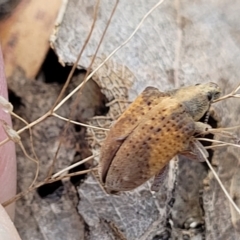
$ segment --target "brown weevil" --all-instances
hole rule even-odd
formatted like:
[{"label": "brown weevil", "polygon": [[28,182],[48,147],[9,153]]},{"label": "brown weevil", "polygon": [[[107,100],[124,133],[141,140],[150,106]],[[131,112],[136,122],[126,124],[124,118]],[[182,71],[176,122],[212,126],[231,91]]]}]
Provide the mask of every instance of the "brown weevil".
[{"label": "brown weevil", "polygon": [[126,191],[131,190],[139,186],[154,176],[156,177],[152,187],[153,191],[159,183],[164,178],[169,161],[178,154],[186,155],[192,159],[202,161],[198,149],[201,143],[193,137],[197,133],[204,133],[210,126],[199,121],[209,109],[212,101],[219,98],[221,90],[217,84],[213,83],[205,83],[181,88],[166,92],[160,92],[157,88],[151,87],[147,87],[125,111],[114,124],[111,128],[102,146],[99,167],[99,175],[102,182],[108,191]]}]

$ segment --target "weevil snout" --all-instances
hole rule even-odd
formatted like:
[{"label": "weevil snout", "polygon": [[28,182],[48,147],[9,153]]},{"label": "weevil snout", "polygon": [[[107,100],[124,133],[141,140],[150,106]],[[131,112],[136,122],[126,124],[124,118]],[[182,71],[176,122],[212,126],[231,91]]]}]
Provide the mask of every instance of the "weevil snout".
[{"label": "weevil snout", "polygon": [[183,103],[191,116],[192,116],[195,121],[197,121],[208,111],[211,104],[214,100],[218,99],[221,93],[221,89],[220,88],[217,84],[212,82],[208,82],[208,83],[197,84],[193,86],[184,87],[176,90],[172,91],[173,97],[179,99],[179,102]]},{"label": "weevil snout", "polygon": [[220,87],[215,83],[211,82],[207,84],[209,85],[209,86],[208,95],[207,93],[208,99],[211,103],[214,100],[218,99],[220,97],[221,91]]}]

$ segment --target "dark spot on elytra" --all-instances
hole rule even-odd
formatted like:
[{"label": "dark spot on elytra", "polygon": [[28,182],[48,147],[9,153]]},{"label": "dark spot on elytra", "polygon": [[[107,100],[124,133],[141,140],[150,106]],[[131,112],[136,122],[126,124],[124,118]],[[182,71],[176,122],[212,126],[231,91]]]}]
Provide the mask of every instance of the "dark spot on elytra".
[{"label": "dark spot on elytra", "polygon": [[166,118],[163,116],[161,117],[160,118],[161,122],[162,121]]},{"label": "dark spot on elytra", "polygon": [[153,130],[154,127],[152,126],[150,126],[150,130]]},{"label": "dark spot on elytra", "polygon": [[154,117],[150,120],[154,121],[156,119]]},{"label": "dark spot on elytra", "polygon": [[168,128],[166,131],[169,132],[171,129]]},{"label": "dark spot on elytra", "polygon": [[143,162],[143,167],[144,165],[146,166],[144,167],[149,168],[149,163],[147,162],[145,162],[145,164]]},{"label": "dark spot on elytra", "polygon": [[151,141],[153,139],[150,137],[149,136],[148,141]]},{"label": "dark spot on elytra", "polygon": [[138,120],[135,118],[133,119],[132,120],[133,124],[134,123]]},{"label": "dark spot on elytra", "polygon": [[160,132],[161,130],[161,128],[157,128],[156,131],[156,132]]},{"label": "dark spot on elytra", "polygon": [[175,119],[176,122],[179,122],[181,119],[179,115],[177,115]]},{"label": "dark spot on elytra", "polygon": [[146,103],[148,104],[146,105],[150,106],[151,105],[151,101],[150,101]]}]

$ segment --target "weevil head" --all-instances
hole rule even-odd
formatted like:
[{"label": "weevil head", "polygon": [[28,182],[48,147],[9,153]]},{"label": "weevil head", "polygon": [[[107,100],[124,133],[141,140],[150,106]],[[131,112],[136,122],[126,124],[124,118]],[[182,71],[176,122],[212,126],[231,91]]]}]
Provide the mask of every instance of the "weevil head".
[{"label": "weevil head", "polygon": [[214,100],[218,99],[220,97],[221,91],[220,87],[215,83],[211,82],[210,83],[198,84],[195,85],[196,88],[199,93],[201,94],[201,93],[205,95],[206,96],[208,101],[211,102]]},{"label": "weevil head", "polygon": [[219,98],[221,93],[221,90],[217,84],[215,83],[210,82],[210,83],[197,84],[193,86],[185,87],[172,91],[172,95],[179,100],[179,102],[183,104],[188,112],[193,118],[196,121],[200,120],[203,115],[208,111],[213,100],[215,100]]}]

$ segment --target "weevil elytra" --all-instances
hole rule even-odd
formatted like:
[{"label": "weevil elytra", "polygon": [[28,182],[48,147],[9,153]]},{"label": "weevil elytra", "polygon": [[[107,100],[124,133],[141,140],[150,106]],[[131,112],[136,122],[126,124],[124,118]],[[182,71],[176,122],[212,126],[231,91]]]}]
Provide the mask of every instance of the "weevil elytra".
[{"label": "weevil elytra", "polygon": [[198,155],[197,146],[201,143],[194,139],[194,134],[205,132],[209,125],[197,121],[209,110],[211,102],[219,97],[221,91],[217,84],[213,83],[205,83],[193,86],[185,87],[166,92],[160,92],[157,88],[151,87],[147,87],[126,110],[115,123],[111,128],[106,139],[102,146],[99,167],[99,175],[102,182],[108,191],[126,191],[131,190],[139,186],[154,176],[155,180],[153,184],[159,184],[159,179],[161,180],[165,175],[165,169],[171,159],[178,154],[188,155],[193,159],[201,160]]}]

